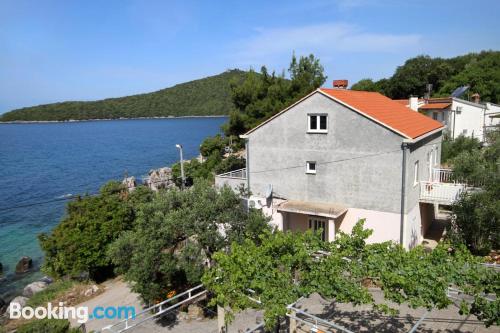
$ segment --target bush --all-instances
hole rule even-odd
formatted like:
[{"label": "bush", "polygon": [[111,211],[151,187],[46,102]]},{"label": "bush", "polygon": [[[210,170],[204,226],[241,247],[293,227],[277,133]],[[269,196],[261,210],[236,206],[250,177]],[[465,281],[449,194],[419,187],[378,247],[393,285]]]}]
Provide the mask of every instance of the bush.
[{"label": "bush", "polygon": [[481,144],[477,138],[472,138],[461,135],[454,140],[450,139],[449,136],[445,136],[445,137],[442,143],[442,147],[441,162],[444,163],[448,162],[454,158],[458,155],[463,152],[467,152],[469,153],[480,148]]},{"label": "bush", "polygon": [[49,302],[55,299],[74,286],[75,282],[70,280],[60,280],[62,281],[57,281],[51,284],[45,289],[35,294],[28,300],[27,305],[33,307],[41,306],[45,306]]},{"label": "bush", "polygon": [[500,216],[500,200],[492,196],[490,192],[486,191],[469,194],[464,194],[457,203],[454,204],[452,209],[454,214],[453,225],[450,237],[455,241],[464,243],[472,253],[479,255],[488,255],[491,249],[500,249],[500,230],[499,226]]},{"label": "bush", "polygon": [[41,320],[35,320],[27,323],[19,327],[17,330],[18,333],[76,333],[80,331],[70,327],[70,322],[66,320],[54,319],[43,319]]},{"label": "bush", "polygon": [[45,253],[45,259],[42,269],[48,274],[55,277],[71,276],[78,277],[85,273],[93,280],[101,280],[107,278],[113,270],[110,261],[106,256],[107,247],[123,232],[132,228],[135,217],[135,208],[143,201],[147,201],[151,199],[150,191],[142,189],[129,193],[119,182],[110,182],[102,187],[99,194],[95,196],[86,196],[78,198],[67,205],[67,214],[51,233],[39,235],[40,246]]}]

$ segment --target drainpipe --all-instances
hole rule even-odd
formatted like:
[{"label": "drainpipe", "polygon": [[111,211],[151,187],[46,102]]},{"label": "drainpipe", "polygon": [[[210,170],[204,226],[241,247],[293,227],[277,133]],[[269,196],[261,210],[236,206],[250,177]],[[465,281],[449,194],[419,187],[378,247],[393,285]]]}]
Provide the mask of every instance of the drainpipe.
[{"label": "drainpipe", "polygon": [[246,183],[247,189],[247,190],[250,194],[250,179],[249,160],[250,157],[249,152],[249,140],[247,137],[245,140],[246,158],[246,177],[247,185]]},{"label": "drainpipe", "polygon": [[406,180],[406,158],[408,147],[408,143],[404,142],[403,141],[402,148],[402,177],[401,198],[401,202],[400,225],[400,243],[403,247],[404,245],[404,232],[405,212],[405,208]]}]

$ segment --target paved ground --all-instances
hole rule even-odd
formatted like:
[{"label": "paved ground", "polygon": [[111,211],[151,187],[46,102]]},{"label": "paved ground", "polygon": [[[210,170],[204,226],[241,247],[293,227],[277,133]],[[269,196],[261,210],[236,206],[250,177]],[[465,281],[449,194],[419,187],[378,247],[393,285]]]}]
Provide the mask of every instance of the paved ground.
[{"label": "paved ground", "polygon": [[[324,300],[317,294],[313,294],[309,298],[299,301],[296,306],[300,309],[314,315],[342,326],[354,332],[365,332],[400,333],[408,332],[426,311],[422,309],[413,310],[405,306],[399,307],[401,313],[396,317],[383,316],[372,311],[370,306],[364,306],[354,307],[349,304],[337,304]],[[429,313],[416,332],[425,333],[499,333],[500,329],[496,327],[487,328],[473,316],[459,316],[457,306],[451,306],[446,310],[435,310]],[[135,333],[178,333],[182,332],[203,333],[215,333],[217,329],[217,319],[212,310],[204,307],[206,318],[201,320],[181,319],[186,316],[173,313],[158,321],[150,320],[129,331]],[[120,280],[115,280],[104,283],[105,292],[90,300],[79,305],[87,305],[91,311],[95,306],[136,306],[136,312],[140,312],[142,308],[137,294],[132,293],[126,283]],[[238,333],[254,327],[262,321],[262,312],[254,310],[246,310],[236,315],[235,319],[228,327],[228,333]],[[89,321],[86,325],[87,331],[97,330],[116,321],[102,319]],[[300,324],[297,333],[310,332],[312,325]],[[343,332],[339,330],[334,330],[324,325],[317,326],[325,332]],[[376,300],[380,302],[383,294],[377,290],[372,292]],[[288,332],[285,324],[281,332]]]},{"label": "paved ground", "polygon": [[[401,313],[396,317],[392,317],[380,315],[372,311],[370,306],[364,306],[354,307],[349,304],[333,304],[323,299],[317,294],[313,294],[308,298],[300,301],[297,305],[298,308],[305,311],[344,327],[354,332],[372,332],[391,333],[408,332],[417,322],[422,315],[426,312],[424,308],[415,310],[404,306],[399,307]],[[473,316],[462,316],[458,314],[458,308],[455,306],[451,306],[444,310],[435,310],[429,313],[425,319],[416,331],[422,333],[489,333],[500,332],[499,327],[493,327],[487,328]],[[311,325],[301,324],[299,332],[310,332]],[[376,300],[380,301],[383,294],[379,291],[372,292]],[[340,330],[327,329],[325,325],[318,326],[326,332],[343,332]]]},{"label": "paved ground", "polygon": [[[87,306],[90,313],[97,306],[107,307],[110,306],[133,306],[137,313],[143,309],[139,299],[139,295],[132,292],[126,283],[118,278],[104,282],[100,287],[104,287],[105,291],[101,294],[87,301],[77,305],[78,306]],[[96,320],[90,320],[85,324],[87,331],[98,330],[105,326],[116,322],[116,320],[102,319]],[[72,320],[71,321],[72,326],[78,326],[79,324]]]}]

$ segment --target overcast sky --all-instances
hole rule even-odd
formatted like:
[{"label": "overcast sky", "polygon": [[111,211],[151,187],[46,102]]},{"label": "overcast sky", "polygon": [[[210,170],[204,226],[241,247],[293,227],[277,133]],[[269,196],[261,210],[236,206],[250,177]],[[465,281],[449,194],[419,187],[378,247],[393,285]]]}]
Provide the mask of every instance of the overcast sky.
[{"label": "overcast sky", "polygon": [[352,83],[366,77],[377,79],[390,76],[407,58],[422,54],[447,57],[488,49],[500,50],[500,0],[452,1],[371,0],[303,1],[147,1],[143,0],[93,1],[46,1],[0,0],[0,113],[21,107],[67,100],[90,100],[153,91],[179,83],[219,73],[230,68],[257,69],[264,65],[279,72],[287,68],[293,51],[298,55],[315,54],[324,65],[329,85],[332,79],[347,79]]}]

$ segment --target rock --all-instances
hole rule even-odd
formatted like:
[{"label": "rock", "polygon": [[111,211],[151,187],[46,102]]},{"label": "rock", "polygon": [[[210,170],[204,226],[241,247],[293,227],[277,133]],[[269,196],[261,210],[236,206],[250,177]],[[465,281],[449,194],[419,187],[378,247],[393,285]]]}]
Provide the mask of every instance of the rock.
[{"label": "rock", "polygon": [[16,273],[19,274],[25,273],[31,269],[33,265],[32,259],[29,257],[25,256],[20,259],[20,260],[17,264],[15,270]]},{"label": "rock", "polygon": [[23,291],[23,296],[27,297],[31,297],[35,294],[47,288],[48,284],[45,282],[41,281],[37,281],[32,283],[31,283],[26,286],[25,287]]},{"label": "rock", "polygon": [[90,289],[85,290],[84,295],[84,296],[88,297],[91,296],[99,291],[99,287],[96,285],[92,285]]},{"label": "rock", "polygon": [[47,276],[42,277],[39,281],[44,282],[48,284],[52,284],[53,283],[53,279]]},{"label": "rock", "polygon": [[14,303],[20,304],[21,307],[24,307],[27,303],[28,299],[27,297],[19,296],[17,297],[16,297],[10,302],[9,306],[6,311],[8,314],[10,307],[10,305]]},{"label": "rock", "polygon": [[5,311],[7,307],[7,304],[5,300],[0,297],[0,315],[2,315]]},{"label": "rock", "polygon": [[202,319],[204,316],[203,310],[201,307],[196,304],[190,304],[188,307],[188,318],[191,319]]}]

